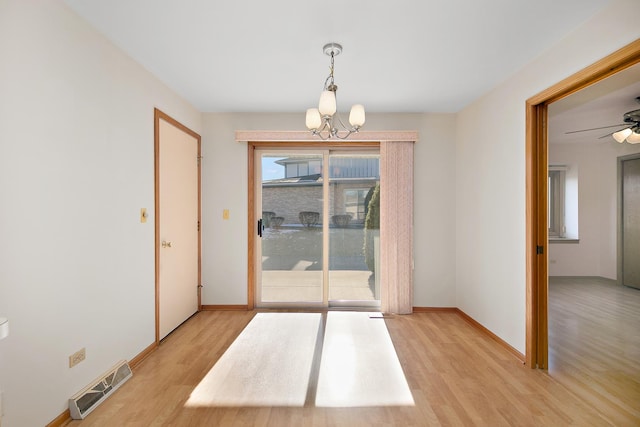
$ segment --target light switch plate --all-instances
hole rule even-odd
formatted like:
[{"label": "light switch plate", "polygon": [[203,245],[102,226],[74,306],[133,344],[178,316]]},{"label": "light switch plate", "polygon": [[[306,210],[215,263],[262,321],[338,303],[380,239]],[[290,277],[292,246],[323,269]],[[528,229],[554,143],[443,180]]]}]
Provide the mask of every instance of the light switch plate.
[{"label": "light switch plate", "polygon": [[86,352],[85,348],[80,349],[80,350],[69,356],[69,368],[73,367],[79,363],[85,360],[86,356]]}]

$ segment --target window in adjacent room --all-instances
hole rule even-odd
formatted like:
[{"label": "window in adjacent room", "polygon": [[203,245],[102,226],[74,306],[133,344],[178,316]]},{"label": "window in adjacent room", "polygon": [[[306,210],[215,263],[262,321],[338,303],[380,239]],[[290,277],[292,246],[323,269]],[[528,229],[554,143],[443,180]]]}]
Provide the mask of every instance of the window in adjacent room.
[{"label": "window in adjacent room", "polygon": [[561,170],[550,167],[548,174],[548,228],[549,237],[564,237],[565,232],[564,217],[565,180],[565,170]]},{"label": "window in adjacent room", "polygon": [[577,241],[578,237],[578,189],[577,168],[563,165],[550,165],[548,169],[548,234],[550,240],[561,241]]}]

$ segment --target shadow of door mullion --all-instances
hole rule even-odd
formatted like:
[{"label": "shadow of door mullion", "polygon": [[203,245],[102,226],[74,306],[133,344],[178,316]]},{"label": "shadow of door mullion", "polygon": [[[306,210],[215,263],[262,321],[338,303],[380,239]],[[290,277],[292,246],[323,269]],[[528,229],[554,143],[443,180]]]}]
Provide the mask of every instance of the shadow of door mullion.
[{"label": "shadow of door mullion", "polygon": [[325,328],[327,319],[327,313],[321,313],[321,320],[318,330],[317,337],[309,379],[307,392],[305,402],[305,407],[315,406],[317,387],[318,387],[320,366],[321,362],[323,348]]}]

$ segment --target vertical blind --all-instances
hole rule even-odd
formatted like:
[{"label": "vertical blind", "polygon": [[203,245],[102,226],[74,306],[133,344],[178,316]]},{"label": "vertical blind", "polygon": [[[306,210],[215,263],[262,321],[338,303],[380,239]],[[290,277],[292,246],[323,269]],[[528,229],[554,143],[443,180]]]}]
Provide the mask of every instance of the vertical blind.
[{"label": "vertical blind", "polygon": [[381,308],[383,312],[402,314],[411,314],[413,309],[413,158],[414,142],[407,142],[381,141],[380,150],[381,201],[380,205],[381,237],[380,257],[381,271]]}]

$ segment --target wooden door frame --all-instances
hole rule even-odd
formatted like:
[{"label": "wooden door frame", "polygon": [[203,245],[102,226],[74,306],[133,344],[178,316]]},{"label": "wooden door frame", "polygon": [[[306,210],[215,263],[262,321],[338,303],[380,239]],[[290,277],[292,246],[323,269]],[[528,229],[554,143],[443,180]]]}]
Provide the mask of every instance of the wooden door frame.
[{"label": "wooden door frame", "polygon": [[[379,142],[354,143],[336,142],[297,142],[289,141],[276,143],[251,141],[248,145],[249,166],[248,173],[249,177],[248,181],[249,189],[248,224],[254,224],[249,228],[248,239],[249,248],[248,271],[248,301],[249,309],[253,309],[256,305],[256,287],[258,276],[258,268],[256,265],[256,246],[258,243],[256,235],[256,225],[258,219],[256,209],[257,202],[256,197],[255,155],[257,150],[279,149],[286,148],[291,150],[302,149],[326,150],[341,149],[352,149],[379,148]],[[315,307],[320,309],[324,309],[327,307]]]},{"label": "wooden door frame", "polygon": [[236,131],[236,142],[246,142],[248,151],[248,221],[247,225],[248,235],[248,243],[247,309],[252,311],[255,307],[255,289],[256,277],[255,260],[256,228],[257,220],[255,210],[256,203],[255,196],[254,158],[256,149],[271,148],[275,147],[282,148],[319,148],[323,149],[342,148],[355,148],[378,147],[382,141],[393,141],[400,142],[405,141],[416,142],[418,138],[418,133],[414,131],[365,131],[354,134],[347,140],[335,140],[323,141],[314,136],[310,132],[290,131]]},{"label": "wooden door frame", "polygon": [[197,255],[197,280],[198,284],[197,293],[197,303],[198,311],[202,310],[201,299],[201,161],[201,136],[165,113],[154,107],[154,192],[155,200],[154,204],[155,250],[155,342],[157,346],[160,341],[160,310],[159,279],[160,251],[160,219],[161,215],[160,208],[160,158],[159,154],[160,138],[160,120],[163,120],[196,139],[197,143],[197,192],[198,196],[197,207],[198,234],[197,241],[198,248]]},{"label": "wooden door frame", "polygon": [[548,369],[548,274],[547,169],[548,138],[547,133],[547,109],[550,104],[640,62],[640,38],[624,47],[534,96],[526,100],[526,237],[526,344],[525,363],[532,368]]}]

